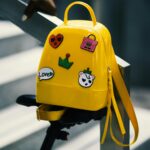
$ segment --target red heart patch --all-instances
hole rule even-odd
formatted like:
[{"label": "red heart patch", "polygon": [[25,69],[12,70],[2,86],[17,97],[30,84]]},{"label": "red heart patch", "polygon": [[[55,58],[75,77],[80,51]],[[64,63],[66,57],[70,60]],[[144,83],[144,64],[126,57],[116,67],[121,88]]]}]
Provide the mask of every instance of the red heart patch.
[{"label": "red heart patch", "polygon": [[58,34],[55,36],[56,35],[51,35],[49,39],[49,42],[52,47],[55,48],[60,47],[58,46],[62,43],[63,39],[63,35],[62,34]]}]

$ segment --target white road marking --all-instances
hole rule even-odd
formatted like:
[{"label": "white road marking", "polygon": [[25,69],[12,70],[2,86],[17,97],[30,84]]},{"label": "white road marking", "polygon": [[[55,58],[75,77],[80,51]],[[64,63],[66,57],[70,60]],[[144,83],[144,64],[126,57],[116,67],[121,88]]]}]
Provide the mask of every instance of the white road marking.
[{"label": "white road marking", "polygon": [[38,48],[40,47],[36,48],[26,51],[16,54],[11,55],[6,57],[1,58],[0,61],[0,85],[5,84],[12,81],[28,76],[33,74],[37,71],[38,63],[39,62],[42,51],[42,48]]},{"label": "white road marking", "polygon": [[[70,150],[68,149],[77,150],[82,150],[83,148],[89,150],[99,150],[100,145],[99,138],[100,140],[99,135],[100,131],[99,130],[99,126],[98,124],[86,132],[82,134],[81,134],[76,138],[71,140],[59,148],[57,149],[60,150]],[[141,108],[137,108],[136,106],[135,111],[136,109],[136,114],[138,118],[139,126],[140,130],[139,137],[137,141],[134,145],[131,146],[131,150],[133,150],[146,141],[150,138],[150,130],[149,126],[150,120],[150,110],[146,110]],[[131,128],[131,133],[130,140],[134,136],[133,131]],[[92,143],[91,147],[89,144],[89,143]],[[93,144],[93,142],[94,142],[96,143]],[[109,143],[104,143],[107,144]]]},{"label": "white road marking", "polygon": [[48,15],[40,12],[38,12],[38,13],[47,19],[51,22],[52,22],[58,26],[64,23],[63,22],[63,21],[57,17],[55,16]]},{"label": "white road marking", "polygon": [[[137,142],[131,146],[131,150],[136,148],[143,143],[149,139],[150,139],[150,110],[138,108],[136,107],[135,109],[139,125],[139,136]],[[131,130],[131,137],[135,136],[133,134],[133,130]]]},{"label": "white road marking", "polygon": [[[47,126],[48,126],[49,123],[44,121],[40,121],[40,122],[36,120],[36,108],[34,107],[27,107],[16,105],[14,105],[0,111],[0,119],[1,123],[0,128],[0,148],[1,148],[7,145],[15,142]],[[60,148],[56,148],[59,150],[66,150],[70,149],[75,150],[80,150],[86,147],[87,145],[88,150],[92,150],[93,148],[98,150],[100,146],[100,140],[99,142],[100,136],[100,129],[98,124],[95,125],[88,130],[87,131],[82,133],[75,138],[71,139],[63,144]],[[138,119],[140,130],[139,138],[137,142],[132,146],[131,147],[132,150],[134,149],[143,143],[150,138],[150,133],[149,124],[150,120],[149,115],[150,117],[150,111],[148,110],[143,109],[139,108],[136,108],[136,113],[138,117]],[[130,136],[133,137],[133,131]],[[92,143],[92,145],[88,144]]]},{"label": "white road marking", "polygon": [[36,108],[34,107],[26,107],[18,105],[14,105],[0,111],[0,122],[1,120],[0,127],[0,148],[4,147],[9,144],[16,142],[16,141],[21,139],[43,128],[48,126],[49,123],[44,121],[38,121],[36,118]]},{"label": "white road marking", "polygon": [[8,21],[1,21],[0,24],[0,30],[1,28],[0,33],[0,39],[2,39],[15,36],[23,34],[25,34],[20,28]]},{"label": "white road marking", "polygon": [[125,61],[121,58],[116,55],[115,55],[117,62],[120,66],[124,68],[130,65],[129,63]]},{"label": "white road marking", "polygon": [[[100,148],[100,140],[99,142],[100,136],[100,127],[98,123],[96,125],[92,127],[88,130],[87,131],[82,133],[75,138],[67,142],[59,148],[56,149],[59,150],[82,150],[84,146],[85,146],[88,145],[89,149],[87,150],[90,150],[93,146],[95,149],[93,150],[99,150]],[[93,140],[95,143],[95,144],[90,147],[88,144],[92,142]],[[87,147],[85,148],[87,149]]]}]

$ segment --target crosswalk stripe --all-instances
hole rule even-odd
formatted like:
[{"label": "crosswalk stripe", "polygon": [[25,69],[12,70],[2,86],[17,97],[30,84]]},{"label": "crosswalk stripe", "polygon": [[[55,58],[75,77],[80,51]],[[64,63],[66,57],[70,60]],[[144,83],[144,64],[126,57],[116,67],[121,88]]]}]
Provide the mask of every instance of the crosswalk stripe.
[{"label": "crosswalk stripe", "polygon": [[17,105],[13,105],[1,111],[0,112],[0,118],[1,122],[0,133],[0,148],[5,147],[5,146],[15,142],[18,140],[19,140],[43,128],[48,126],[48,122],[42,121],[37,121],[36,116],[36,108],[34,107],[30,107],[30,108],[22,106]]},{"label": "crosswalk stripe", "polygon": [[[140,145],[149,139],[150,139],[150,128],[149,130],[150,116],[149,118],[150,114],[150,110],[146,109],[138,108],[136,106],[136,114],[138,119],[139,127],[139,132],[140,130],[139,135],[137,142],[131,146],[131,150],[134,149],[135,149]],[[131,136],[130,136],[133,140],[133,130],[134,129],[130,128]]]},{"label": "crosswalk stripe", "polygon": [[[93,147],[96,150],[100,149],[99,146],[100,146],[99,135],[100,131],[99,130],[99,126],[97,123],[97,125],[93,127],[85,133],[81,134],[75,138],[63,145],[57,150],[66,150],[70,149],[75,150],[80,150],[84,149],[89,150],[93,150]],[[136,107],[135,109],[138,117],[139,126],[140,130],[139,137],[136,143],[131,146],[131,150],[133,150],[137,148],[140,145],[149,139],[150,135],[149,128],[150,116],[150,111],[145,109],[139,108]],[[134,135],[132,128],[130,128],[130,139],[132,139]],[[89,146],[89,143],[91,143],[93,144]],[[110,143],[106,143],[104,144],[108,144]]]},{"label": "crosswalk stripe", "polygon": [[[82,150],[85,145],[89,145],[87,144],[90,143],[92,141],[96,142],[95,143],[92,147],[93,147],[94,145],[95,149],[96,150],[100,149],[100,141],[99,143],[100,135],[100,127],[98,123],[96,125],[92,127],[87,131],[83,133],[82,133],[75,138],[67,142],[67,143],[63,145],[59,148],[56,149],[59,150],[70,150],[68,149],[75,150]],[[86,148],[87,150],[87,147]]]},{"label": "crosswalk stripe", "polygon": [[[36,112],[35,114],[36,108],[34,107],[27,107],[16,105],[14,105],[0,111],[1,128],[0,133],[0,148],[15,142],[43,128],[48,126],[49,124],[50,123],[44,121],[40,121],[40,122],[36,120]],[[90,146],[92,147],[96,147],[94,148],[99,149],[100,144],[99,142],[100,136],[99,138],[100,129],[98,123],[97,124],[86,131],[76,136],[76,138],[71,139],[67,142],[62,145],[58,150],[67,150],[65,149],[79,150],[86,147],[90,149],[89,144],[90,143],[94,143]],[[150,113],[150,111],[136,107],[136,113],[138,117],[140,129],[140,133],[138,141],[132,147],[131,145],[131,149],[134,149],[140,145],[145,141],[149,139],[150,135],[150,134],[147,130],[149,127],[150,117],[149,119]],[[133,136],[133,131],[131,131],[131,139]],[[144,127],[143,129],[143,125],[144,123]]]},{"label": "crosswalk stripe", "polygon": [[129,64],[130,66],[130,64],[122,59],[116,55],[116,59],[118,64],[122,66],[124,68],[128,66]]},{"label": "crosswalk stripe", "polygon": [[40,14],[44,17],[58,26],[59,25],[63,24],[63,21],[57,17],[55,16],[48,15],[40,12],[37,12]]},{"label": "crosswalk stripe", "polygon": [[7,21],[1,21],[0,24],[0,30],[1,28],[0,33],[0,39],[8,38],[9,36],[9,38],[14,36],[24,34],[24,33],[20,28],[13,24]]},{"label": "crosswalk stripe", "polygon": [[12,81],[28,76],[34,74],[36,72],[38,64],[42,50],[41,49],[43,48],[38,47],[27,51],[21,52],[20,53],[11,55],[7,57],[2,57],[4,58],[0,59],[0,85],[5,84]]}]

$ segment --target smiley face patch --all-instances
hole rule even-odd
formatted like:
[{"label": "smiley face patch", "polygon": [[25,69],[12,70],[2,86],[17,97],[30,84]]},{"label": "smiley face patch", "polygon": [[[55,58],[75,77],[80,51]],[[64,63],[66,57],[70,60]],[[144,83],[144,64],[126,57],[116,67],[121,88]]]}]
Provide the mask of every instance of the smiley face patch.
[{"label": "smiley face patch", "polygon": [[79,76],[78,81],[80,85],[81,86],[86,88],[91,87],[94,81],[95,77],[96,76],[92,75],[92,73],[89,69],[88,67],[86,70],[79,72]]},{"label": "smiley face patch", "polygon": [[63,40],[63,35],[61,34],[54,35],[54,34],[50,36],[49,41],[50,45],[54,48],[55,48],[59,47]]}]

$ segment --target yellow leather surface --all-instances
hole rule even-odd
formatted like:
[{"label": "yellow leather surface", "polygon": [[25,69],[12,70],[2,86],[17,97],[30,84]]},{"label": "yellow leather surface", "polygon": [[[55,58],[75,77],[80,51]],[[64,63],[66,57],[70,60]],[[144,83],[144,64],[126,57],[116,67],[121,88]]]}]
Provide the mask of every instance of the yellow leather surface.
[{"label": "yellow leather surface", "polygon": [[[41,59],[38,70],[38,72],[43,68],[51,68],[54,72],[54,77],[48,80],[42,80],[37,76],[37,86],[36,90],[37,96],[37,102],[46,104],[50,104],[63,106],[81,109],[88,110],[97,110],[106,107],[107,84],[107,66],[105,52],[104,42],[98,33],[98,31],[103,30],[104,26],[102,24],[89,21],[84,21],[77,20],[75,21],[68,21],[54,29],[49,34],[46,41]],[[91,87],[87,88],[80,86],[78,80],[80,72],[87,68],[89,68],[92,72],[92,74],[95,78]],[[94,52],[89,52],[81,48],[82,40],[92,34],[95,36],[98,43]],[[63,35],[63,40],[59,47],[54,48],[50,45],[49,40],[52,35],[57,35],[59,34]],[[70,56],[69,61],[74,63],[69,70],[59,66],[58,63],[59,58],[65,58],[68,53]],[[91,13],[93,19],[94,17],[94,13]],[[94,10],[89,9],[90,12]]]},{"label": "yellow leather surface", "polygon": [[[114,107],[115,113],[117,117],[121,132],[124,135],[126,131],[125,130],[121,116],[117,106],[116,101],[114,95],[112,79],[113,79],[122,102],[132,124],[135,132],[135,136],[131,144],[133,144],[137,139],[139,131],[137,119],[132,105],[131,100],[123,79],[119,70],[116,60],[114,51],[112,46],[110,33],[106,27],[100,23],[96,22],[96,18],[92,9],[90,6],[82,2],[72,2],[67,8],[65,12],[64,23],[53,30],[49,34],[46,41],[43,52],[40,62],[38,70],[38,74],[36,80],[37,85],[36,90],[37,95],[36,100],[39,103],[50,105],[55,105],[87,110],[98,110],[102,108],[107,107],[108,109],[104,131],[101,142],[104,143],[108,127],[110,122],[110,133],[112,138],[118,145],[123,146],[127,146],[130,144],[123,144],[118,141],[113,133],[111,126],[112,116],[111,105]],[[68,21],[68,14],[69,10],[72,6],[78,4],[85,6],[89,10],[92,20],[93,21],[88,21],[78,20]],[[92,52],[88,50],[84,50],[81,45],[83,42],[89,38],[89,35],[94,35],[96,39],[92,39],[93,42],[98,42],[95,48]],[[92,83],[87,87],[83,86],[79,78],[81,75],[86,75],[87,71],[89,75],[88,78],[93,78]],[[52,40],[52,37],[57,38],[57,36],[61,37],[61,42],[59,42],[55,45]],[[56,114],[53,119],[58,120],[62,114],[60,111],[60,115]],[[111,76],[108,72],[108,67],[111,71]],[[48,114],[52,116],[46,117],[51,119],[54,115]],[[44,72],[44,76],[42,76],[42,72]],[[43,118],[45,117],[43,112]]]}]

